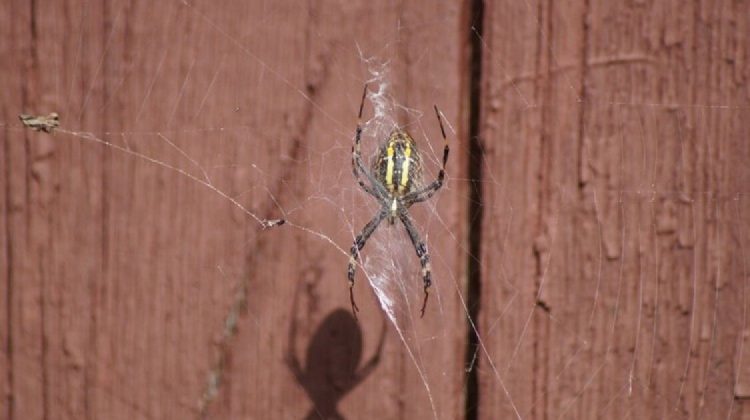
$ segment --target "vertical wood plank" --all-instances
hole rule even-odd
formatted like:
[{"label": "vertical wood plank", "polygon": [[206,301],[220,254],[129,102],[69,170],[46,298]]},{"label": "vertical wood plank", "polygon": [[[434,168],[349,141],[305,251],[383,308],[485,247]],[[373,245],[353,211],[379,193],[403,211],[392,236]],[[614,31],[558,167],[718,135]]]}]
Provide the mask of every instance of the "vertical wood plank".
[{"label": "vertical wood plank", "polygon": [[[329,408],[351,417],[385,413],[388,417],[453,418],[461,417],[465,321],[460,296],[464,288],[465,210],[461,59],[460,11],[455,4],[429,8],[416,4],[363,5],[230,2],[218,8],[206,2],[111,2],[90,4],[72,1],[32,10],[17,3],[3,16],[13,22],[14,45],[3,47],[35,61],[18,60],[3,96],[16,92],[19,98],[3,102],[5,203],[8,273],[11,335],[5,379],[14,407],[8,418],[98,418],[301,417],[326,403],[316,392],[332,384],[316,383],[310,396],[288,368],[290,324],[296,327],[295,351],[309,378],[325,381],[347,361],[362,370],[371,359],[374,369]],[[438,105],[445,117],[452,150],[446,185],[435,198],[413,213],[432,255],[434,285],[425,320],[416,320],[422,293],[418,259],[402,228],[383,229],[366,248],[356,290],[361,309],[359,324],[349,315],[346,276],[347,253],[355,234],[378,207],[357,186],[349,169],[356,110],[371,58],[389,63],[391,94],[400,106],[396,121],[407,125],[424,152],[427,176],[435,177],[443,143],[431,106]],[[383,318],[365,277],[376,274],[366,261],[386,256],[402,267],[410,311],[403,341]],[[60,112],[63,126],[51,136],[12,126],[19,112],[43,113]],[[247,211],[260,218],[286,216],[288,224],[265,232]],[[380,139],[367,137],[369,152]],[[324,335],[340,331],[347,341]],[[361,345],[361,358],[349,355]]]},{"label": "vertical wood plank", "polygon": [[551,61],[548,32],[551,19],[546,2],[488,2],[485,14],[485,32],[483,36],[483,84],[481,133],[484,173],[482,200],[484,211],[481,252],[482,295],[479,328],[482,345],[478,359],[480,391],[478,414],[483,418],[532,418],[540,416],[538,402],[538,377],[543,376],[540,352],[545,350],[539,344],[541,308],[536,307],[537,290],[544,279],[546,267],[541,257],[550,249],[539,226],[549,222],[549,209],[540,207],[540,197],[550,192],[545,189],[547,173],[543,169],[551,158],[544,124],[553,108],[546,105],[550,94]]},{"label": "vertical wood plank", "polygon": [[488,174],[486,232],[490,232],[483,245],[484,278],[481,325],[491,362],[507,362],[506,371],[484,373],[480,413],[484,417],[625,418],[704,417],[741,418],[746,408],[734,389],[742,383],[742,346],[747,304],[744,244],[749,238],[740,217],[746,210],[747,165],[736,164],[739,156],[747,156],[748,123],[741,117],[747,110],[747,43],[747,4],[720,2],[633,4],[605,5],[586,2],[560,9],[551,2],[521,5],[492,2],[488,19],[486,82],[488,86],[483,127]]}]

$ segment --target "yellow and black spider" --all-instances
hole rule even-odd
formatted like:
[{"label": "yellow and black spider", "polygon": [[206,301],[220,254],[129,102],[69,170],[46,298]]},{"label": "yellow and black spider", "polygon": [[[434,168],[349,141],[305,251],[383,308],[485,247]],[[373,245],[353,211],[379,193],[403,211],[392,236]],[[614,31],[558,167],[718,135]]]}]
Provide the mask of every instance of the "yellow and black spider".
[{"label": "yellow and black spider", "polygon": [[[362,161],[360,147],[362,130],[361,121],[364,103],[367,92],[367,86],[365,86],[360,105],[355,140],[352,150],[352,163],[354,175],[362,189],[379,201],[381,207],[376,216],[368,222],[356,237],[352,247],[348,270],[348,276],[352,309],[355,314],[358,310],[353,295],[355,268],[360,251],[381,222],[387,217],[392,226],[397,218],[403,223],[414,246],[421,264],[424,287],[424,299],[420,316],[424,316],[431,279],[430,258],[425,244],[420,237],[408,212],[408,208],[415,203],[427,200],[442,187],[445,176],[445,168],[449,153],[449,149],[441,115],[437,107],[434,107],[438,120],[445,145],[443,154],[442,165],[436,180],[426,186],[421,185],[422,167],[421,157],[411,136],[405,131],[399,128],[393,130],[384,144],[380,146],[372,163],[372,170],[368,171]],[[362,179],[361,174],[369,181],[369,185]]]}]

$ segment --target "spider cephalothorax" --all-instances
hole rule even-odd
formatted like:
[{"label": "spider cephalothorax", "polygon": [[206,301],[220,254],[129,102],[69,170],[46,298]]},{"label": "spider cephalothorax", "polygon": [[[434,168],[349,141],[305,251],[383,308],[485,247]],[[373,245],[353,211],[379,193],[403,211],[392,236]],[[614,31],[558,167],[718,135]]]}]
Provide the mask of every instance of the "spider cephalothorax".
[{"label": "spider cephalothorax", "polygon": [[[431,279],[430,258],[425,244],[420,237],[408,212],[408,208],[415,203],[427,200],[442,187],[445,175],[445,166],[448,158],[449,150],[440,112],[434,107],[445,143],[442,164],[437,179],[427,186],[421,184],[422,168],[422,161],[418,150],[412,137],[405,131],[399,128],[394,129],[384,143],[379,149],[373,162],[371,171],[367,170],[361,158],[360,142],[362,133],[361,120],[367,86],[365,86],[359,110],[359,114],[352,154],[353,172],[360,186],[369,194],[378,200],[381,206],[377,214],[356,237],[352,247],[348,270],[352,309],[356,313],[358,309],[354,301],[353,294],[354,275],[359,252],[380,223],[387,217],[390,224],[394,224],[397,217],[403,223],[414,246],[421,265],[424,288],[424,299],[421,311],[422,317],[426,306]],[[363,181],[362,174],[367,180]]]}]

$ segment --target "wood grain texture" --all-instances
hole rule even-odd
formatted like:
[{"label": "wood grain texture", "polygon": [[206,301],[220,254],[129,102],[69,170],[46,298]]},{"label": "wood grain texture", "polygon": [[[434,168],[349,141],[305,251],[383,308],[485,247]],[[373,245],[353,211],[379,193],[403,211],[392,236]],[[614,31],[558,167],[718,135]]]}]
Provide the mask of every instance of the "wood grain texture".
[{"label": "wood grain texture", "polygon": [[[465,322],[459,296],[462,288],[465,200],[462,171],[466,165],[461,108],[463,29],[458,6],[428,7],[409,3],[368,6],[364,3],[226,2],[219,8],[209,2],[65,2],[48,3],[11,2],[2,6],[3,56],[2,99],[2,253],[0,390],[3,396],[0,419],[85,418],[199,418],[202,400],[207,418],[301,418],[320,409],[360,419],[376,413],[388,418],[452,418],[461,417]],[[446,187],[429,206],[414,213],[432,253],[435,283],[428,313],[423,321],[413,319],[402,341],[380,311],[361,271],[355,291],[362,311],[356,324],[347,309],[346,254],[356,232],[376,208],[351,176],[351,149],[360,92],[369,75],[365,57],[390,61],[391,95],[409,111],[398,113],[398,123],[409,124],[428,159],[427,174],[435,177],[442,144],[432,106],[437,103],[451,125],[452,153]],[[407,295],[413,307],[421,297],[418,260],[403,230],[390,228],[364,250],[388,249],[389,239],[412,287]],[[15,115],[50,111],[61,113],[62,127],[51,136],[22,130]],[[287,224],[269,231],[207,184],[221,190],[259,218],[286,217]],[[293,349],[305,377],[296,377],[290,367],[289,337],[294,326]],[[364,369],[361,383],[347,388],[348,369]],[[221,363],[221,384],[207,385]],[[367,369],[381,339],[384,349]],[[237,332],[224,335],[228,322]],[[208,387],[216,394],[204,399]]]},{"label": "wood grain texture", "polygon": [[[478,374],[478,418],[691,418],[750,419],[750,222],[750,118],[750,5],[743,1],[625,2],[486,1],[481,48],[480,115],[470,115],[472,21],[471,2],[353,2],[207,1],[90,1],[28,2],[12,0],[0,3],[0,351],[0,419],[337,418],[465,419],[465,375]],[[355,288],[360,320],[350,315],[346,274],[349,246],[379,205],[358,188],[351,171],[351,149],[362,86],[369,80],[371,93],[381,87],[371,72],[386,71],[395,122],[409,130],[424,153],[427,180],[436,176],[443,145],[432,105],[443,111],[451,149],[446,185],[433,199],[411,210],[431,253],[434,282],[426,316],[417,319],[422,296],[418,259],[404,229],[383,224],[363,250]],[[479,350],[467,367],[467,276],[480,271]],[[384,319],[372,287],[383,277],[397,290],[399,329]],[[52,136],[23,129],[16,115],[59,112],[62,126]],[[471,161],[468,135],[471,118],[480,118],[481,161]],[[468,208],[482,206],[480,254],[470,256],[474,234]],[[472,203],[468,165],[482,165],[479,202]],[[362,145],[368,159],[381,139],[368,123]],[[259,218],[286,218],[285,225],[263,230]],[[364,120],[375,116],[374,103],[366,101]]]},{"label": "wood grain texture", "polygon": [[733,2],[573,3],[497,1],[488,7],[483,134],[489,182],[486,192],[486,207],[481,326],[489,354],[480,364],[492,361],[499,369],[482,371],[481,418],[743,418],[748,408],[735,389],[745,383],[747,311],[747,194],[748,166],[737,162],[748,157],[748,64],[748,4]]}]

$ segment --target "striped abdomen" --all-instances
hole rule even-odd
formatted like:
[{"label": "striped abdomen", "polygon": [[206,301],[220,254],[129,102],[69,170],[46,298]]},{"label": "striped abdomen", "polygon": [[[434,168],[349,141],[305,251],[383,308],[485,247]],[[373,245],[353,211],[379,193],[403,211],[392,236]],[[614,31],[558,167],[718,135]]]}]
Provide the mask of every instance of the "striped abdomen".
[{"label": "striped abdomen", "polygon": [[373,172],[378,180],[384,185],[389,192],[395,196],[401,196],[417,188],[421,183],[421,176],[422,170],[420,157],[417,151],[413,140],[406,132],[399,130],[394,130],[390,135],[386,143],[379,148],[377,157],[373,163]]}]

